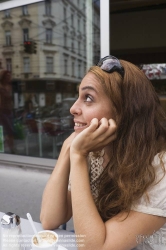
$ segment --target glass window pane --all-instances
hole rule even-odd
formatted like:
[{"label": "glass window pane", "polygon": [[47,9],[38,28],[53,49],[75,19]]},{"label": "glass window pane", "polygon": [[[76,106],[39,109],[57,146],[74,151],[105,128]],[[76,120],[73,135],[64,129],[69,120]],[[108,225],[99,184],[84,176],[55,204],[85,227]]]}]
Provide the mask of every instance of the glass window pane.
[{"label": "glass window pane", "polygon": [[[70,113],[70,108],[77,98],[79,84],[89,66],[96,64],[96,59],[100,58],[100,27],[99,23],[100,15],[100,8],[96,1],[91,0],[55,1],[47,0],[30,4],[22,3],[22,6],[17,7],[0,11],[0,37],[1,43],[0,52],[1,56],[0,65],[4,79],[8,76],[8,83],[10,91],[6,93],[7,99],[0,91],[0,98],[3,99],[3,106],[0,116],[0,125],[3,129],[4,141],[4,153],[9,153],[34,157],[53,158],[57,158],[64,140],[73,132],[73,118]],[[3,84],[3,76],[0,83]]]},{"label": "glass window pane", "polygon": [[7,58],[6,61],[6,69],[11,72],[12,70],[12,59],[11,58]]},{"label": "glass window pane", "polygon": [[10,17],[10,10],[8,9],[9,10],[5,10],[4,13],[6,18]]},{"label": "glass window pane", "polygon": [[26,27],[26,29],[23,29],[23,40],[24,42],[29,40],[29,31]]},{"label": "glass window pane", "polygon": [[46,29],[46,43],[52,43],[52,29]]},{"label": "glass window pane", "polygon": [[6,42],[6,46],[10,46],[11,44],[11,31],[5,31]]},{"label": "glass window pane", "polygon": [[26,57],[24,58],[23,59],[24,69],[24,73],[29,73],[30,71],[30,58]]},{"label": "glass window pane", "polygon": [[50,16],[51,14],[51,0],[46,0],[45,3],[45,15]]},{"label": "glass window pane", "polygon": [[154,7],[153,3],[151,1],[145,2],[149,4],[144,5],[144,1],[135,1],[134,10],[132,5],[127,0],[117,6],[116,1],[110,1],[110,41],[111,53],[117,57],[131,62],[137,65],[144,71],[147,76],[151,81],[155,89],[159,96],[160,100],[165,112],[166,112],[166,84],[165,79],[166,47],[165,49],[166,39],[165,32],[162,31],[165,30],[165,23],[161,20],[165,20],[166,12],[166,8],[160,3]]},{"label": "glass window pane", "polygon": [[28,6],[26,5],[24,6],[22,6],[22,14],[24,15],[28,15]]},{"label": "glass window pane", "polygon": [[52,73],[53,71],[53,57],[46,57],[46,69],[47,73]]}]

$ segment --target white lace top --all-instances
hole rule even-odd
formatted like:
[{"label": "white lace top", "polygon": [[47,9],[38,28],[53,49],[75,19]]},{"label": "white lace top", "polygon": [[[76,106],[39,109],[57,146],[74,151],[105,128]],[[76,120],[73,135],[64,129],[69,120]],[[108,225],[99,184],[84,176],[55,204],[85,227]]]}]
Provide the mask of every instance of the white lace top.
[{"label": "white lace top", "polygon": [[[146,199],[144,194],[137,203],[132,206],[132,210],[148,214],[166,217],[166,174],[163,178],[163,172],[160,166],[160,161],[159,154],[157,154],[154,158],[153,163],[152,163],[156,170],[157,181],[158,180],[160,180],[158,184],[154,185],[151,186],[147,191],[149,197],[149,201],[148,203]],[[166,224],[164,224],[164,226],[150,236],[144,236],[140,235],[136,236],[136,239],[138,243],[142,241],[143,238],[144,242],[140,244],[135,248],[132,250],[166,250]],[[102,166],[103,162],[103,158],[104,152],[102,152],[100,156],[100,153],[97,157],[92,153],[90,153],[90,160],[89,164],[90,174],[90,182],[92,193],[92,194],[95,200],[98,195],[98,193],[95,182],[101,174],[104,168]],[[166,169],[166,153],[165,153],[162,159],[163,160],[165,169]],[[69,191],[70,189],[70,181],[69,183]]]},{"label": "white lace top", "polygon": [[[153,162],[153,166],[155,167],[157,175],[157,179],[155,179],[159,181],[162,177],[164,178],[156,185],[152,185],[148,190],[149,200],[149,202],[146,201],[145,196],[144,194],[136,204],[132,206],[132,210],[148,214],[166,217],[166,175],[163,177],[163,172],[160,166],[160,161],[159,154],[157,154],[154,158]],[[144,237],[144,242],[137,246],[134,250],[166,250],[166,224],[164,224],[164,226],[150,236],[149,237],[137,235],[137,239],[139,243],[142,237]],[[166,153],[165,153],[162,159],[163,160],[165,169],[166,169]]]}]

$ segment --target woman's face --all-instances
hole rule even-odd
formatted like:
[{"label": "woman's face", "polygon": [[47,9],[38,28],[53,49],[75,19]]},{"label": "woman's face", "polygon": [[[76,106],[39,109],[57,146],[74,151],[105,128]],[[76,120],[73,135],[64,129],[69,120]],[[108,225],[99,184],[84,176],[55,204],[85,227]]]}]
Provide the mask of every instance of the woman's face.
[{"label": "woman's face", "polygon": [[90,123],[93,118],[98,118],[96,119],[100,120],[104,117],[108,119],[113,118],[112,104],[111,101],[104,91],[104,90],[100,82],[98,81],[96,76],[92,73],[88,73],[83,79],[80,85],[79,90],[79,96],[77,100],[73,105],[70,110],[70,112],[74,117],[74,121],[75,125],[74,128],[75,132],[79,133],[80,132],[90,125]]}]

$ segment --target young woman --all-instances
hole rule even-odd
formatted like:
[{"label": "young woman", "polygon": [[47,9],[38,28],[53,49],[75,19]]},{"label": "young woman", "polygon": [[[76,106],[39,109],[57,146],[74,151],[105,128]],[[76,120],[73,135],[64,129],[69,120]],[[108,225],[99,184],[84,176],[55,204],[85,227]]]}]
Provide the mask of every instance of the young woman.
[{"label": "young woman", "polygon": [[79,97],[70,110],[75,122],[74,132],[64,143],[55,168],[44,191],[41,212],[41,221],[44,229],[53,229],[66,222],[73,216],[75,233],[84,236],[84,244],[77,249],[96,250],[127,250],[131,249],[148,250],[152,249],[159,250],[165,249],[166,243],[166,178],[165,174],[166,164],[166,134],[164,125],[166,118],[152,85],[143,72],[133,64],[116,58],[112,56],[108,56],[100,60],[97,66],[91,67],[81,82],[79,90]]}]

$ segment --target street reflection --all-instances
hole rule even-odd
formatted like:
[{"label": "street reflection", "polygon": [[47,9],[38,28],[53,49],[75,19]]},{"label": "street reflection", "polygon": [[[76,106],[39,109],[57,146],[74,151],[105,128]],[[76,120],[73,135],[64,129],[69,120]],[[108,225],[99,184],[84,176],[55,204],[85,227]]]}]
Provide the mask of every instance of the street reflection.
[{"label": "street reflection", "polygon": [[0,48],[0,72],[7,70],[11,75],[10,93],[5,101],[5,105],[12,105],[10,112],[1,109],[0,131],[3,136],[0,135],[1,140],[0,144],[4,145],[4,153],[10,153],[14,154],[48,158],[57,158],[63,142],[73,131],[73,120],[69,112],[70,108],[76,99],[78,94],[78,87],[89,65],[96,64],[100,56],[100,10],[99,1],[88,0],[84,1],[55,1],[48,0],[5,10],[0,12],[0,40],[2,45]]}]

